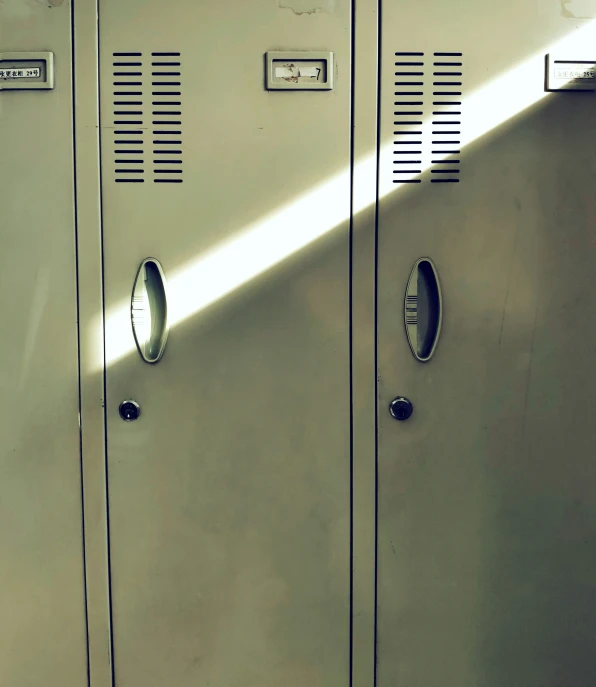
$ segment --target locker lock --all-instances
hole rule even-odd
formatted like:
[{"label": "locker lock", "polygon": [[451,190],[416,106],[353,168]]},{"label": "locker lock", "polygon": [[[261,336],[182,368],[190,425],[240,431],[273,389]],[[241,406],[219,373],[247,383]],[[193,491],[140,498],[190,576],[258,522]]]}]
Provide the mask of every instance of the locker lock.
[{"label": "locker lock", "polygon": [[398,421],[404,421],[410,418],[413,412],[413,405],[406,397],[395,397],[389,405],[389,411],[393,418]]},{"label": "locker lock", "polygon": [[132,400],[125,400],[120,404],[119,409],[119,413],[121,418],[125,421],[131,421],[136,420],[139,416],[141,412],[140,405],[136,401]]}]

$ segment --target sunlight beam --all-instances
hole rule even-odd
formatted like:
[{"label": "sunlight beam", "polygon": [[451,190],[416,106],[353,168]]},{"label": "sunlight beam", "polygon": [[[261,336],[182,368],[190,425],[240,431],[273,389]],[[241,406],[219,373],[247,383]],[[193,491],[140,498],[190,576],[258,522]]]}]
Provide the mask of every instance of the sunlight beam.
[{"label": "sunlight beam", "polygon": [[[347,168],[292,201],[243,229],[239,233],[202,255],[177,268],[167,275],[169,318],[170,327],[174,327],[204,309],[345,222],[349,219],[350,168]],[[569,49],[573,53],[585,46],[593,35],[594,22],[590,22],[546,49],[539,52],[475,90],[462,100],[466,121],[460,146],[468,145],[545,98],[549,93],[544,91],[543,82],[535,76],[544,72],[545,53]],[[108,309],[106,313],[106,365],[112,364],[136,349],[131,327],[130,304],[128,300]],[[376,175],[376,157],[374,152],[356,162],[358,175]],[[398,192],[403,187],[394,184],[390,174],[380,174],[379,198]],[[372,193],[354,193],[354,213],[358,213],[375,203],[376,199]],[[102,369],[101,348],[101,317],[95,324],[96,351],[92,359],[96,361],[95,371]],[[380,165],[392,166],[393,142],[387,142],[380,149]],[[425,134],[432,125],[429,118],[423,125]],[[430,165],[430,156],[423,166],[423,173]]]}]

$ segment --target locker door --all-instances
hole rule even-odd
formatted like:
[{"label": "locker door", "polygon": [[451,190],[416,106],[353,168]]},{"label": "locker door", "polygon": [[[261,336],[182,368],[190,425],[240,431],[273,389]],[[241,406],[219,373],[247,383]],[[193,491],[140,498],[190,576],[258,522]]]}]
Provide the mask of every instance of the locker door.
[{"label": "locker door", "polygon": [[[349,476],[349,204],[350,2],[342,0],[308,13],[304,2],[103,0],[100,4],[102,147],[106,321],[106,356],[110,541],[115,680],[118,687],[212,685],[274,686],[347,685],[349,665]],[[270,50],[332,51],[337,65],[333,90],[265,90],[265,53]],[[133,309],[139,342],[155,336],[145,353],[153,361],[162,349],[166,307],[170,333],[161,359],[152,365],[142,359],[131,328],[131,295],[139,267],[146,258],[157,260],[145,266]],[[141,407],[137,420],[122,420],[118,406],[127,399]],[[139,316],[151,331],[142,334]]]},{"label": "locker door", "polygon": [[[592,69],[594,28],[587,3],[527,2],[474,3],[429,1],[416,3],[383,2],[378,305],[378,681],[379,687],[470,687],[474,686],[581,687],[596,682],[593,643],[596,624],[596,509],[594,345],[596,330],[596,244],[594,240],[594,92],[545,92],[545,55],[562,60],[561,69]],[[409,420],[394,420],[388,406],[399,395],[408,398],[414,409]],[[442,327],[434,355],[429,358],[440,321],[439,293],[431,266],[436,268],[442,297]],[[416,269],[406,298],[408,280],[418,259],[430,258]],[[578,87],[592,89],[590,75]]]},{"label": "locker door", "polygon": [[[0,606],[3,615],[0,632],[0,684],[14,687],[87,685],[87,673],[78,405],[78,367],[72,136],[71,23],[69,3],[31,3],[18,1],[0,4],[0,53],[53,52],[55,60],[55,86],[53,90],[6,90],[15,80],[0,81],[0,301],[2,349],[2,375],[0,401]],[[11,61],[3,61],[0,68],[5,70]]]}]

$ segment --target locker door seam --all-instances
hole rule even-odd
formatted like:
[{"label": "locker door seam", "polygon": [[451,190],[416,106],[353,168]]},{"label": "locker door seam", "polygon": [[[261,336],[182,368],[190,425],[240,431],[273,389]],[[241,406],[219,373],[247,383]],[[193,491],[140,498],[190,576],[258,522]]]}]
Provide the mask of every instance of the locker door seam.
[{"label": "locker door seam", "polygon": [[349,603],[349,687],[353,686],[353,663],[354,643],[353,639],[354,589],[354,404],[353,381],[354,365],[353,350],[353,250],[354,214],[354,136],[355,86],[355,30],[356,0],[351,0],[350,8],[351,14],[350,29],[351,33],[350,40],[351,75],[350,82],[350,200],[348,288],[349,328],[349,400],[350,466],[349,503],[350,512],[349,525],[349,592],[350,596]]},{"label": "locker door seam", "polygon": [[98,111],[99,131],[98,135],[99,143],[99,173],[100,179],[99,196],[101,237],[100,241],[101,249],[101,275],[102,309],[103,379],[104,401],[103,405],[104,423],[104,450],[105,472],[106,514],[107,544],[109,616],[110,638],[110,667],[112,687],[116,685],[115,672],[113,619],[112,584],[111,539],[110,514],[109,481],[108,439],[107,388],[106,330],[105,289],[104,219],[103,204],[103,184],[104,180],[103,167],[102,114],[102,103],[101,99],[102,87],[101,48],[101,23],[100,0],[96,0],[97,21],[98,77]]},{"label": "locker door seam", "polygon": [[376,169],[375,213],[374,232],[375,236],[374,245],[374,362],[375,377],[374,381],[375,395],[375,445],[374,449],[375,471],[375,512],[374,535],[374,654],[373,685],[377,687],[377,672],[378,658],[377,654],[378,638],[378,547],[379,499],[378,489],[379,483],[379,401],[378,348],[378,318],[379,314],[378,301],[379,228],[379,200],[381,140],[381,101],[382,53],[382,14],[383,4],[382,0],[378,0],[377,5],[377,72]]},{"label": "locker door seam", "polygon": [[84,607],[85,626],[87,685],[90,685],[89,624],[87,578],[86,534],[85,525],[85,503],[83,473],[83,446],[81,417],[82,413],[81,351],[81,341],[80,328],[81,324],[80,311],[79,266],[79,236],[78,213],[77,172],[76,115],[75,108],[76,99],[75,64],[75,51],[74,0],[70,8],[70,43],[71,61],[70,69],[71,79],[72,150],[73,176],[73,212],[75,275],[75,289],[76,293],[75,306],[76,310],[77,356],[77,380],[78,412],[79,416],[78,429],[80,472],[81,521]]}]

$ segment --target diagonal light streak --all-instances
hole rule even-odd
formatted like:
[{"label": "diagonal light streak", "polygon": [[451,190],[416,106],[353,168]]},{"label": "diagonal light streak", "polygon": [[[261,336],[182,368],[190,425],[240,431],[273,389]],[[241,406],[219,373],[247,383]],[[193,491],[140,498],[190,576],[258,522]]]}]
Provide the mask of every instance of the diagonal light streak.
[{"label": "diagonal light streak", "polygon": [[[172,270],[168,276],[169,327],[174,327],[206,308],[347,221],[349,216],[350,169],[347,168],[243,229],[211,250]],[[481,86],[461,101],[467,123],[462,132],[461,147],[468,145],[549,96],[544,90],[542,79],[536,76],[544,73],[544,53],[568,49],[574,54],[590,45],[589,39],[594,37],[594,22],[588,22],[584,26]],[[106,316],[106,365],[113,364],[136,348],[131,328],[130,303],[127,299],[108,309]],[[376,174],[376,155],[372,152],[356,162],[357,177],[373,179]],[[354,193],[354,212],[359,213],[377,201],[371,184],[366,192]],[[381,174],[379,182],[379,198],[396,193],[403,187],[394,185],[390,174]],[[101,318],[97,317],[95,328],[96,349],[92,358],[95,362],[94,372],[102,368],[101,343]],[[392,167],[393,142],[387,142],[380,148],[380,169]],[[432,124],[429,118],[423,125],[423,136]],[[422,166],[425,172],[430,165],[430,159]]]}]

